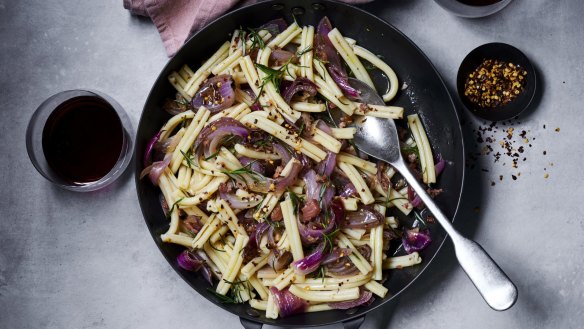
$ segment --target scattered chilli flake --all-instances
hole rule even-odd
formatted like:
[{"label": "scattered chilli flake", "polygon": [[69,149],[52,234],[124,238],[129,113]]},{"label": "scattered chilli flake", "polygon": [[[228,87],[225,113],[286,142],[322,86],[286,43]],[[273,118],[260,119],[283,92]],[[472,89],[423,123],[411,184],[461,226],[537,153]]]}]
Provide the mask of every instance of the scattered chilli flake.
[{"label": "scattered chilli flake", "polygon": [[[531,130],[526,130],[521,128],[521,121],[516,117],[510,120],[499,122],[482,122],[472,130],[475,137],[475,144],[471,149],[476,151],[472,151],[467,154],[466,167],[471,170],[478,169],[482,172],[488,173],[494,171],[480,167],[481,159],[492,159],[494,166],[499,166],[500,169],[511,168],[512,172],[507,169],[505,174],[498,174],[499,181],[503,181],[504,176],[510,177],[514,182],[522,175],[518,170],[521,164],[526,164],[528,157],[529,149],[533,147],[537,137],[530,136]],[[491,179],[489,185],[496,186],[495,179]],[[554,129],[555,132],[560,132],[560,127]],[[543,150],[542,154],[547,156],[547,151]],[[544,177],[546,179],[550,176],[546,173]],[[547,126],[543,123],[543,130]],[[548,169],[544,167],[544,172]]]}]

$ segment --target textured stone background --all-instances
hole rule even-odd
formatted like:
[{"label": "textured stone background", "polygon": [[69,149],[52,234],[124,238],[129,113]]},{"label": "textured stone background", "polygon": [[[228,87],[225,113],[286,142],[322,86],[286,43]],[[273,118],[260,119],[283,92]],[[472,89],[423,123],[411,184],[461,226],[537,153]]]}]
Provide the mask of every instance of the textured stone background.
[{"label": "textured stone background", "polygon": [[[31,165],[25,150],[25,128],[32,113],[45,98],[61,90],[84,87],[101,90],[117,99],[127,110],[135,127],[149,89],[167,59],[155,28],[148,20],[131,17],[122,7],[121,0],[93,1],[54,0],[42,1],[0,1],[0,199],[0,328],[239,328],[239,320],[203,299],[176,275],[157,250],[143,222],[130,172],[108,190],[89,194],[78,194],[57,189],[44,180]],[[515,130],[527,130],[536,139],[526,153],[527,160],[517,171],[483,156],[468,174],[461,212],[455,226],[481,243],[510,275],[520,289],[519,302],[508,312],[498,313],[489,309],[455,262],[450,241],[424,275],[394,304],[371,313],[362,328],[581,328],[584,321],[584,284],[582,278],[584,256],[584,188],[581,182],[582,164],[582,90],[584,38],[584,1],[516,0],[500,13],[477,21],[451,16],[430,0],[379,0],[365,7],[401,29],[429,56],[453,91],[457,67],[467,53],[477,46],[492,41],[508,42],[523,50],[537,66],[542,94],[536,101],[536,110],[522,117]],[[476,153],[471,130],[482,122],[466,117],[467,151]],[[511,173],[522,172],[517,182],[510,180]]]}]

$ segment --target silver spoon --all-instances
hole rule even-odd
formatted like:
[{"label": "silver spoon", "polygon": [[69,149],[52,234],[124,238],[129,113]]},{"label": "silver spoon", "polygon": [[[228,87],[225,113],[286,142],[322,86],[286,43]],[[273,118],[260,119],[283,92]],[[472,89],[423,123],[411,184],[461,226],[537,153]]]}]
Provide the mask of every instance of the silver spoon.
[{"label": "silver spoon", "polygon": [[[464,237],[452,226],[451,222],[438,207],[430,196],[426,193],[426,189],[420,184],[407,167],[400,152],[399,140],[397,130],[393,120],[369,117],[365,120],[356,120],[357,132],[354,137],[354,142],[360,151],[391,164],[406,180],[452,239],[458,261],[461,266],[489,306],[495,310],[500,311],[509,309],[516,301],[518,294],[517,289],[507,276],[481,246],[477,243]],[[374,105],[384,105],[385,103],[375,90],[359,80],[349,77],[350,84],[356,89],[361,91],[362,102]],[[328,112],[334,123],[338,125],[343,114],[337,110]]]}]

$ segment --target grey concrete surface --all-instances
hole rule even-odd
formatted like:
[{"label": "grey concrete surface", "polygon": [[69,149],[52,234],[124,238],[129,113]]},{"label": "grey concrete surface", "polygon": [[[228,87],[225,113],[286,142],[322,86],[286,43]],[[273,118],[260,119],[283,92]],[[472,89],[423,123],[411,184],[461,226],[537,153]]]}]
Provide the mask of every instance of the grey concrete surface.
[{"label": "grey concrete surface", "polygon": [[[167,60],[156,30],[148,20],[131,17],[122,7],[121,0],[93,1],[82,0],[12,1],[0,0],[0,213],[0,328],[240,328],[238,319],[204,300],[176,275],[155,247],[142,218],[130,172],[113,186],[97,193],[78,194],[57,189],[44,180],[33,168],[26,154],[24,138],[27,121],[36,107],[48,96],[64,89],[87,87],[105,91],[124,105],[135,126],[151,84]],[[528,159],[515,170],[507,158],[495,164],[490,156],[479,157],[473,170],[468,171],[461,210],[455,226],[481,243],[516,282],[521,297],[510,311],[499,313],[488,309],[456,263],[450,241],[424,275],[397,302],[369,314],[362,328],[582,328],[584,321],[584,266],[584,186],[581,182],[583,154],[581,129],[584,123],[582,92],[584,37],[584,1],[515,0],[502,12],[486,19],[470,20],[451,16],[430,0],[379,0],[364,7],[391,22],[417,43],[438,68],[450,89],[454,90],[457,67],[466,54],[476,46],[491,41],[507,42],[524,50],[538,68],[542,94],[537,98],[535,109],[513,124],[515,131],[526,130],[532,144],[523,155]],[[484,123],[464,114],[467,152],[480,152],[482,145],[475,145],[472,130]],[[521,173],[515,182],[510,176]],[[497,139],[505,134],[499,129]]]}]

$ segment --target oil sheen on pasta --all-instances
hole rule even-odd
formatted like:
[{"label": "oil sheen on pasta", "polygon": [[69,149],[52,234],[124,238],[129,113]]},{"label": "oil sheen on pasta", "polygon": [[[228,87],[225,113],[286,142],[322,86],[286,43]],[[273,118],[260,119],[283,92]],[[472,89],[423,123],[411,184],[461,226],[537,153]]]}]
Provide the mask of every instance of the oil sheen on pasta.
[{"label": "oil sheen on pasta", "polygon": [[114,109],[104,101],[95,97],[83,96],[74,98],[62,104],[50,115],[44,128],[42,141],[44,154],[51,169],[66,182],[77,184],[85,184],[99,180],[111,170],[119,158],[123,142],[123,130],[121,122]]}]

